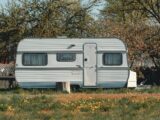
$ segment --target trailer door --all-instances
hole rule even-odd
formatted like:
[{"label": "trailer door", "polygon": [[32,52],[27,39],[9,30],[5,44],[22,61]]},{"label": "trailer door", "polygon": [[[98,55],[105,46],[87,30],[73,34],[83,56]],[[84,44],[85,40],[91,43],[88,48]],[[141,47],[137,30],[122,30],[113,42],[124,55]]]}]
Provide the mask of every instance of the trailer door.
[{"label": "trailer door", "polygon": [[97,74],[96,70],[97,62],[97,54],[96,56],[97,49],[97,45],[92,43],[86,43],[88,44],[84,44],[84,86],[93,87],[91,86],[96,86]]}]

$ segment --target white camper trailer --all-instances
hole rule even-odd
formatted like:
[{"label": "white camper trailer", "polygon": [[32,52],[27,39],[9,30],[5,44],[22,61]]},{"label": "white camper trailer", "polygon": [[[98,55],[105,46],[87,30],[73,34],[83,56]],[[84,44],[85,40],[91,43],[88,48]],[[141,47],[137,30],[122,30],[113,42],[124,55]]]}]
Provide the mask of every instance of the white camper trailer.
[{"label": "white camper trailer", "polygon": [[[25,88],[53,88],[56,86],[56,82],[70,82],[71,85],[79,85],[80,87],[99,88],[119,88],[127,86],[129,75],[129,68],[127,60],[127,49],[124,43],[120,40],[116,38],[98,39],[74,39],[76,38],[68,39],[59,38],[55,39],[50,39],[39,38],[35,39],[25,39],[20,42],[17,49],[16,65],[15,76],[16,74],[16,79],[20,87]],[[132,81],[134,85],[136,81]]]}]

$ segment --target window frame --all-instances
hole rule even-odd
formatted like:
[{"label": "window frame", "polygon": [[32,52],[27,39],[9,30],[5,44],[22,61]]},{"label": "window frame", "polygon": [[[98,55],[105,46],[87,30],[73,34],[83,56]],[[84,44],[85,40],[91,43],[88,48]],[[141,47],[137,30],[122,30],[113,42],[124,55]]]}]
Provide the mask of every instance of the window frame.
[{"label": "window frame", "polygon": [[[76,61],[76,53],[68,53],[63,52],[59,53],[56,53],[56,61],[59,62],[72,62]],[[72,60],[67,61],[65,60],[59,60],[58,58],[58,54],[73,54],[74,55],[74,59]]]},{"label": "window frame", "polygon": [[[105,52],[104,54],[103,52],[102,58],[102,62],[104,66],[121,66],[123,63],[123,54],[120,52],[114,52],[116,53],[112,52]],[[105,55],[108,54],[120,54],[121,59],[121,63],[119,64],[105,64]]]},{"label": "window frame", "polygon": [[[23,53],[22,56],[22,65],[25,66],[47,66],[48,64],[48,54],[46,53]],[[24,58],[25,54],[43,54],[47,57],[45,57],[46,63],[45,65],[34,65],[24,64]]]}]

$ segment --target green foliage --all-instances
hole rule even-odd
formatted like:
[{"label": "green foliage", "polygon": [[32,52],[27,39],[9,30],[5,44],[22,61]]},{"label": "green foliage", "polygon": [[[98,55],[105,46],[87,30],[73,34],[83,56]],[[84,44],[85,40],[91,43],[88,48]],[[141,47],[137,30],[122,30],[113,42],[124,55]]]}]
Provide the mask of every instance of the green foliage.
[{"label": "green foliage", "polygon": [[0,100],[0,111],[6,111],[8,106],[8,99],[2,98]]},{"label": "green foliage", "polygon": [[7,109],[7,105],[5,104],[0,104],[0,111],[5,111]]}]

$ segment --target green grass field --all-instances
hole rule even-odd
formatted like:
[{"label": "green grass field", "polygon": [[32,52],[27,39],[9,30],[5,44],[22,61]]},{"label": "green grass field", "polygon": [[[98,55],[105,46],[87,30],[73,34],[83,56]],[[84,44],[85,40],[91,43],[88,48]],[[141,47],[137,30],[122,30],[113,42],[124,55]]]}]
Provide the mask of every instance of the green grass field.
[{"label": "green grass field", "polygon": [[141,90],[121,89],[101,90],[103,89],[93,90],[82,90],[82,91],[69,94],[60,92],[56,92],[55,90],[25,90],[19,89],[6,91],[2,90],[0,92],[0,120],[136,120],[160,120],[160,88],[156,87],[148,90]]}]

